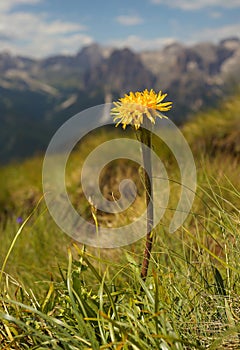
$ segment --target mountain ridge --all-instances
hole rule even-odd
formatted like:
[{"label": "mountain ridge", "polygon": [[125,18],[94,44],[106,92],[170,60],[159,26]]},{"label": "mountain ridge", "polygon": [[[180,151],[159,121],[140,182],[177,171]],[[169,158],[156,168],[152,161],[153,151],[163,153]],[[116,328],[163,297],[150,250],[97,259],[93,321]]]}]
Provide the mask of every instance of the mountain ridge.
[{"label": "mountain ridge", "polygon": [[[196,112],[206,107],[213,106],[237,85],[240,83],[240,40],[236,38],[229,38],[221,41],[217,44],[209,43],[200,43],[189,46],[178,43],[173,43],[159,50],[137,52],[127,48],[120,49],[112,48],[107,48],[95,43],[83,48],[74,55],[59,55],[38,59],[12,55],[6,52],[0,53],[0,120],[3,127],[0,132],[0,162],[6,162],[13,158],[25,157],[45,148],[55,130],[71,116],[86,108],[102,103],[111,95],[114,100],[131,90],[133,91],[152,88],[158,91],[162,90],[168,93],[169,100],[174,101],[174,106],[171,116],[175,122],[181,123]],[[32,142],[35,136],[38,141]],[[38,132],[42,129],[42,137]],[[31,127],[27,130],[26,125]],[[21,147],[25,152],[20,151]]]}]

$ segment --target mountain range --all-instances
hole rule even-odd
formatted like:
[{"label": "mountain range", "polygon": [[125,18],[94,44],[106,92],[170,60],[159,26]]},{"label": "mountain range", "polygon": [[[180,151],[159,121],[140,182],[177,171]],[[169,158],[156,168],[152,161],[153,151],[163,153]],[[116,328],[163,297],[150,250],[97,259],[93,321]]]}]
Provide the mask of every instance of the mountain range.
[{"label": "mountain range", "polygon": [[174,102],[174,107],[171,113],[171,118],[177,123],[181,123],[201,110],[215,105],[233,91],[240,82],[240,40],[236,38],[228,38],[216,44],[210,43],[201,43],[190,46],[174,43],[156,51],[135,52],[127,48],[120,49],[108,48],[95,44],[85,47],[74,55],[59,55],[38,60],[26,57],[15,56],[5,52],[0,53],[0,162],[5,163],[10,160],[24,158],[38,152],[44,151],[52,135],[61,124],[69,118],[80,111],[91,106],[103,103],[112,99],[117,99],[130,91],[134,91],[153,88],[157,91],[161,90],[168,93],[168,99]]}]

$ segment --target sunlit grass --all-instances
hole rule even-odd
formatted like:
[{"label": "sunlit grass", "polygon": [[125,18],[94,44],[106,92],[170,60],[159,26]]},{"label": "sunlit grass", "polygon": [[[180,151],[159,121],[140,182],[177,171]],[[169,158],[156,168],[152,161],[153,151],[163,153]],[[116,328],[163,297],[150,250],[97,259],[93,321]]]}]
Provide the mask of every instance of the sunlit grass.
[{"label": "sunlit grass", "polygon": [[[193,150],[198,174],[198,189],[192,210],[183,226],[175,234],[169,234],[168,227],[178,199],[179,187],[179,171],[167,148],[159,147],[163,161],[172,180],[171,187],[172,193],[166,214],[156,229],[156,236],[151,257],[149,276],[145,282],[139,277],[144,239],[124,248],[101,250],[77,245],[57,227],[46,210],[44,202],[35,208],[42,195],[41,182],[41,157],[19,164],[13,164],[1,169],[0,218],[0,266],[1,270],[0,313],[0,349],[11,349],[148,349],[239,349],[240,339],[240,222],[239,153],[237,140],[240,108],[238,101],[233,100],[217,111],[211,111],[186,125],[183,130]],[[121,161],[103,170],[101,184],[105,196],[109,192],[118,195],[118,183],[126,176],[131,176],[139,186],[138,197],[133,208],[123,215],[112,217],[97,211],[97,221],[103,225],[118,225],[130,220],[145,208],[141,206],[143,191],[138,166],[127,162]],[[83,198],[80,185],[81,166],[88,153],[104,140],[110,139],[115,131],[107,130],[87,137],[70,156],[66,176],[66,181],[70,197],[77,210],[84,211],[86,219],[94,221],[89,203]],[[16,221],[20,216],[23,223]],[[111,189],[106,188],[111,183]]]},{"label": "sunlit grass", "polygon": [[[240,262],[239,210],[233,206],[231,210],[225,208],[216,197],[216,193],[210,191],[208,204],[212,207],[207,217],[194,217],[191,226],[185,225],[174,235],[168,233],[164,226],[158,227],[149,276],[145,284],[140,277],[140,253],[127,247],[121,249],[125,262],[114,259],[114,249],[109,260],[103,253],[100,259],[95,254],[73,244],[68,251],[68,256],[60,266],[60,278],[52,274],[43,287],[45,293],[40,297],[11,276],[3,272],[3,280],[1,301],[2,305],[1,317],[2,321],[1,333],[3,344],[14,347],[36,347],[40,345],[51,348],[82,349],[148,349],[206,349],[209,345],[211,349],[237,349],[239,345],[239,298],[240,286],[239,282]],[[239,191],[232,189],[232,196],[239,197]],[[96,269],[100,261],[102,270]],[[23,227],[22,236],[27,228]]]}]

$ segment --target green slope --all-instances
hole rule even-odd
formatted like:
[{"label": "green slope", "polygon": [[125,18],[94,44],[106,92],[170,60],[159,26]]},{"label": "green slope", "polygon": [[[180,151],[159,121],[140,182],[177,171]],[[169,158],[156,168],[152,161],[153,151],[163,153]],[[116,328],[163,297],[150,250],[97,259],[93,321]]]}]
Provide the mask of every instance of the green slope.
[{"label": "green slope", "polygon": [[[198,115],[192,120],[185,124],[182,131],[188,142],[193,152],[195,160],[200,172],[202,171],[199,164],[203,159],[211,175],[218,178],[222,168],[225,175],[237,184],[237,172],[238,160],[240,153],[240,95],[237,95],[222,103],[218,109],[214,109]],[[41,175],[42,157],[38,156],[29,159],[21,163],[14,163],[0,168],[0,206],[1,212],[11,213],[15,212],[17,216],[21,211],[30,210],[40,197],[42,192],[41,185]],[[116,137],[115,133],[101,131],[100,134],[96,134],[90,135],[80,147],[76,153],[72,155],[69,167],[73,172],[79,168],[79,154],[81,154],[83,159],[95,146],[112,137]],[[117,134],[117,137],[126,135],[119,130]],[[74,190],[75,186],[74,182],[72,190]],[[74,175],[69,177],[74,178]]]},{"label": "green slope", "polygon": [[[52,221],[43,204],[24,227],[15,244],[4,269],[0,294],[0,344],[2,348],[103,349],[210,349],[239,349],[239,271],[240,267],[239,204],[239,116],[240,108],[237,96],[230,101],[224,102],[219,109],[200,115],[184,127],[183,131],[194,153],[198,174],[198,190],[193,209],[185,223],[174,235],[170,234],[164,218],[157,228],[148,279],[145,284],[139,277],[139,266],[142,260],[143,240],[130,246],[106,251],[87,248],[86,254],[77,247],[73,248],[71,238],[63,234]],[[19,164],[13,164],[0,169],[1,187],[0,258],[0,267],[20,226],[16,221],[19,214],[25,219],[41,196],[41,156]],[[79,168],[88,152],[112,135],[103,133],[90,135],[70,157],[67,179],[70,194],[80,201],[79,180]],[[177,173],[175,164],[165,162],[173,178]],[[67,247],[71,247],[74,256],[66,256]],[[123,175],[119,170],[110,169],[114,175]],[[168,158],[167,150],[163,157]]]},{"label": "green slope", "polygon": [[194,152],[203,152],[213,156],[217,153],[229,154],[235,156],[240,156],[240,94],[236,94],[236,95],[221,103],[218,109],[214,109],[198,115],[198,116],[184,126],[183,131]]}]

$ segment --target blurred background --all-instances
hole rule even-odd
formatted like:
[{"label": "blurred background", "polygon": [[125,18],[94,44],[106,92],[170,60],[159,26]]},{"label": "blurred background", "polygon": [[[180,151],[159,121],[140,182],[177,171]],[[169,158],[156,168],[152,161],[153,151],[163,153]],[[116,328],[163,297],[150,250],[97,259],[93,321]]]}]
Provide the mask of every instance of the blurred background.
[{"label": "blurred background", "polygon": [[0,3],[0,163],[5,164],[13,160],[23,159],[45,150],[52,135],[63,122],[85,108],[118,98],[132,90],[153,89],[167,91],[169,100],[174,101],[174,106],[170,116],[176,123],[181,124],[193,117],[200,111],[217,106],[219,102],[238,91],[240,79],[240,2],[233,0],[206,1],[176,0],[169,2],[161,0],[115,1],[107,2],[70,0],[66,2],[61,0],[8,0]]},{"label": "blurred background", "polygon": [[[80,338],[85,338],[99,339],[100,348],[108,348],[151,349],[170,348],[180,349],[177,339],[183,340],[184,349],[239,349],[240,241],[239,201],[240,193],[240,0],[113,0],[109,1],[89,0],[0,0],[0,279],[0,349],[42,349],[99,348],[88,341],[79,345]],[[170,188],[170,197],[163,217],[155,229],[152,265],[145,295],[137,276],[145,243],[145,239],[118,250],[102,250],[86,247],[97,274],[87,267],[78,250],[72,252],[79,260],[72,262],[67,247],[73,247],[73,239],[62,232],[53,220],[43,199],[42,178],[42,164],[45,151],[54,133],[65,121],[86,108],[115,100],[127,93],[145,88],[168,93],[166,101],[173,101],[173,108],[165,114],[179,126],[192,151],[197,171],[197,189],[193,206],[183,226],[173,235],[169,233],[169,225],[176,211],[181,194],[182,180],[179,165],[171,149],[159,138],[153,136],[153,149],[166,169]],[[123,179],[130,179],[136,184],[137,196],[132,206],[119,213],[108,213],[95,208],[94,197],[86,198],[81,186],[81,170],[89,154],[104,142],[121,137],[136,138],[131,128],[97,128],[84,136],[71,153],[66,165],[65,182],[69,198],[74,208],[83,218],[99,227],[122,227],[138,219],[145,209],[145,188],[142,180],[144,173],[137,162],[123,158],[110,162],[102,169],[99,179],[99,188],[106,199],[114,201],[120,197],[119,185]],[[65,324],[61,334],[58,319]],[[105,284],[111,293],[111,300],[105,289]],[[161,194],[156,196],[158,205],[161,201]],[[22,308],[19,302],[30,305]],[[116,313],[111,306],[116,303]],[[165,348],[165,339],[170,346]],[[81,226],[79,232],[86,233]],[[134,338],[133,346],[128,344]]]}]

